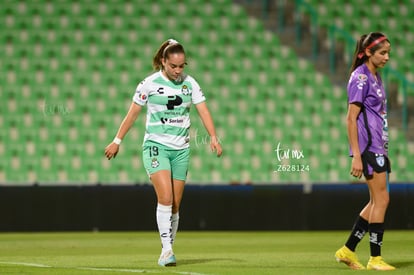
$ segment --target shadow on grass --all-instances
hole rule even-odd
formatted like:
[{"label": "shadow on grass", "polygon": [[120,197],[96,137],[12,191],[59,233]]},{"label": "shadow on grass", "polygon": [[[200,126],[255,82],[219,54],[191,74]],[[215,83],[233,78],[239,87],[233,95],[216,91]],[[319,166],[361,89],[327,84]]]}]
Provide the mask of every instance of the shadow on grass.
[{"label": "shadow on grass", "polygon": [[181,265],[179,266],[185,265],[200,264],[213,262],[226,261],[237,262],[244,261],[239,259],[223,258],[204,258],[202,259],[181,259],[177,261],[177,264]]},{"label": "shadow on grass", "polygon": [[413,267],[414,265],[414,261],[408,262],[409,261],[405,262],[398,262],[392,261],[394,262],[389,263],[394,266],[398,269],[402,268]]}]

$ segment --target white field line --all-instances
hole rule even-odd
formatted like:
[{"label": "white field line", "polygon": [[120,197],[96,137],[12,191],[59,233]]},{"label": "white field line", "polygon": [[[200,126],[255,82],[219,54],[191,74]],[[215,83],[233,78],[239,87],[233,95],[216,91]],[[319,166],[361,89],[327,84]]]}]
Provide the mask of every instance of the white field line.
[{"label": "white field line", "polygon": [[[9,261],[0,261],[0,264],[7,265],[12,265],[32,267],[43,268],[60,268],[80,270],[101,271],[115,272],[136,273],[159,273],[159,271],[142,269],[130,269],[110,268],[106,268],[84,267],[60,267],[34,263],[17,262]],[[170,270],[173,268],[166,268],[165,273],[177,274],[186,275],[211,275],[213,274],[208,274],[192,272],[178,271]]]},{"label": "white field line", "polygon": [[17,262],[11,262],[13,261],[6,262],[0,261],[0,264],[9,265],[14,265],[25,266],[32,267],[47,268],[51,268],[52,266],[41,264],[33,263]]}]

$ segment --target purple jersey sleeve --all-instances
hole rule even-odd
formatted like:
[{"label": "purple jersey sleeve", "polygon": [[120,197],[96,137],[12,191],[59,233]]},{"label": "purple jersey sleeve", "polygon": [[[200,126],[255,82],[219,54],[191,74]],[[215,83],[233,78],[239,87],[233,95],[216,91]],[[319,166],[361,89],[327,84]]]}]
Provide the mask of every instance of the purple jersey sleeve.
[{"label": "purple jersey sleeve", "polygon": [[348,85],[348,103],[363,103],[368,91],[367,80],[368,82],[368,76],[362,72],[361,73],[358,69],[352,73]]}]

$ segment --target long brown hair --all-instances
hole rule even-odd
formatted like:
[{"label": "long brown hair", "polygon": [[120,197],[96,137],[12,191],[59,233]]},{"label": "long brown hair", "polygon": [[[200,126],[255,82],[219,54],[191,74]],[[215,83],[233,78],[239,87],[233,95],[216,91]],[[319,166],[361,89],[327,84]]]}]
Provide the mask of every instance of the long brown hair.
[{"label": "long brown hair", "polygon": [[386,41],[389,43],[391,42],[388,39],[383,33],[379,32],[370,32],[372,33],[362,35],[358,41],[357,42],[355,50],[353,57],[353,61],[350,70],[350,74],[358,67],[367,61],[368,57],[365,53],[365,50],[369,49],[370,52],[373,53],[381,47],[383,42]]},{"label": "long brown hair", "polygon": [[168,59],[169,55],[172,54],[177,53],[181,53],[185,54],[184,47],[177,41],[173,39],[168,39],[167,41],[163,42],[159,48],[156,52],[153,58],[153,66],[154,70],[158,71],[163,69],[162,61],[163,57],[164,59]]}]

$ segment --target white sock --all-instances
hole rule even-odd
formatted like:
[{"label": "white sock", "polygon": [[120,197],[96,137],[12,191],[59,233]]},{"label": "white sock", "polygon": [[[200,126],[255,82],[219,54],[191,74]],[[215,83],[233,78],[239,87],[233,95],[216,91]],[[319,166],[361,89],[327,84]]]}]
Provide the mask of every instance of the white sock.
[{"label": "white sock", "polygon": [[171,223],[172,217],[172,205],[168,206],[162,205],[163,204],[158,204],[157,206],[156,213],[158,229],[160,234],[161,241],[162,247],[162,253],[163,253],[169,250],[172,250],[172,221]]},{"label": "white sock", "polygon": [[177,229],[178,231],[179,219],[179,214],[178,212],[174,214],[172,214],[172,243],[174,243],[176,237]]}]

